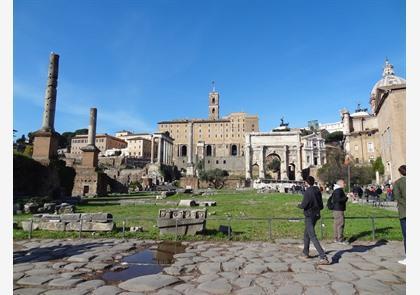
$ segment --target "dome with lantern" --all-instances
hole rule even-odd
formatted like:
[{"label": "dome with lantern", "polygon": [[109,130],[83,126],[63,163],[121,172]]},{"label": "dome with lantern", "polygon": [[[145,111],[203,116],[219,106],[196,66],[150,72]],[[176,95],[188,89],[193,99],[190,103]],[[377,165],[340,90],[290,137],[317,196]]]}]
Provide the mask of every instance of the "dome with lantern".
[{"label": "dome with lantern", "polygon": [[405,85],[406,84],[406,80],[400,77],[395,75],[394,71],[394,67],[386,58],[384,69],[382,74],[383,78],[376,83],[372,89],[371,94],[373,97],[376,93],[378,88],[386,87],[391,86]]}]

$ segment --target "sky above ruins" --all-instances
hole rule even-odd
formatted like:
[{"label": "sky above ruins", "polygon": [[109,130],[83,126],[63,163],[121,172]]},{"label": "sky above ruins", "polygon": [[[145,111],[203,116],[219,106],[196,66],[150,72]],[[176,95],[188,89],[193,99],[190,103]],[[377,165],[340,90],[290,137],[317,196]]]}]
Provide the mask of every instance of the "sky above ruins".
[{"label": "sky above ruins", "polygon": [[112,133],[123,129],[138,132],[156,132],[158,121],[185,118],[206,118],[208,114],[208,95],[213,79],[220,94],[220,112],[223,117],[232,112],[242,111],[259,116],[261,131],[267,131],[279,125],[281,116],[293,127],[305,127],[308,120],[317,120],[321,123],[340,121],[339,109],[345,107],[353,111],[359,102],[367,108],[371,88],[381,77],[385,57],[393,64],[396,75],[406,78],[405,2],[398,0],[341,1],[250,1],[244,0],[186,1],[133,1],[80,0],[66,1],[40,1],[14,0],[14,43],[14,111],[13,124],[19,135],[41,128],[44,96],[50,51],[60,54],[60,62],[55,127],[59,133],[88,127],[90,107],[98,107],[98,133]]}]

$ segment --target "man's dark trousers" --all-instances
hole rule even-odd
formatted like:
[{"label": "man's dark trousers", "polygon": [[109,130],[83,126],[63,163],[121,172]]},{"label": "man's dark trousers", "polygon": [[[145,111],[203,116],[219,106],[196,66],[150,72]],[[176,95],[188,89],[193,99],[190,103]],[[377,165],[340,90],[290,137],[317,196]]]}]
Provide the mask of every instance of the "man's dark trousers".
[{"label": "man's dark trousers", "polygon": [[311,240],[320,255],[318,256],[322,259],[326,257],[325,253],[320,244],[316,236],[315,229],[315,225],[318,220],[319,220],[320,216],[319,215],[317,216],[305,217],[305,221],[304,242],[304,247],[303,252],[305,255],[309,255],[309,250],[310,242]]},{"label": "man's dark trousers", "polygon": [[402,231],[404,242],[404,249],[406,253],[406,218],[401,218],[400,221],[400,223]]}]

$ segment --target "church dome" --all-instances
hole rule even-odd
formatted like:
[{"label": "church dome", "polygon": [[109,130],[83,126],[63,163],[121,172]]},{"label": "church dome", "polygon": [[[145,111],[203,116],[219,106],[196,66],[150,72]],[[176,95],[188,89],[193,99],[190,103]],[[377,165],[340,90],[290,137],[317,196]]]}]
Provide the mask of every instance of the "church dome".
[{"label": "church dome", "polygon": [[377,89],[381,87],[397,85],[404,85],[406,84],[406,80],[400,77],[395,75],[393,65],[388,62],[388,58],[385,61],[385,66],[382,74],[383,78],[376,83],[373,88],[371,92],[371,96],[375,94]]}]

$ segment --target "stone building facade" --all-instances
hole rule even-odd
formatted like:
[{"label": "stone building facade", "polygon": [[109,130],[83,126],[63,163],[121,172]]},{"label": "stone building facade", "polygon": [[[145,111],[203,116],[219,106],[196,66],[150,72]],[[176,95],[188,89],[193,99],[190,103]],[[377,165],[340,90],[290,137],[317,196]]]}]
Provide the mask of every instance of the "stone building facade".
[{"label": "stone building facade", "polygon": [[[97,134],[95,141],[95,145],[100,151],[99,156],[104,155],[106,150],[113,149],[122,149],[127,147],[127,142],[120,138],[115,137],[107,134]],[[87,145],[88,139],[88,135],[77,135],[71,139],[71,144],[70,153],[70,157],[81,157],[83,152],[82,152],[81,148]]]},{"label": "stone building facade", "polygon": [[245,141],[245,134],[249,132],[255,132],[259,131],[258,120],[258,116],[254,115],[249,115],[243,112],[238,112],[232,113],[222,118],[219,117],[220,106],[219,108],[220,98],[219,93],[214,90],[209,93],[209,119],[191,119],[175,120],[158,122],[158,128],[160,132],[167,132],[174,140],[173,159],[174,163],[179,169],[183,168],[187,170],[201,160],[206,170],[217,168],[227,170],[231,173],[243,174],[244,169]]},{"label": "stone building facade", "polygon": [[362,109],[358,107],[355,112],[351,114],[344,108],[341,112],[343,123],[344,147],[347,154],[351,155],[353,162],[357,164],[366,164],[371,162],[380,156],[380,148],[378,126],[377,118],[373,115],[368,113],[366,109]]},{"label": "stone building facade", "polygon": [[126,155],[129,157],[146,159],[150,159],[151,155],[151,140],[146,139],[143,137],[138,136],[136,137],[132,137],[126,140],[127,144],[126,151]]},{"label": "stone building facade", "polygon": [[355,163],[367,163],[375,159],[380,156],[385,167],[385,180],[394,181],[399,178],[398,167],[406,163],[406,80],[395,75],[393,65],[386,60],[381,79],[374,85],[370,95],[370,101],[371,113],[369,114],[366,109],[362,110],[359,107],[354,114],[351,114],[345,109],[341,111],[343,126],[343,133],[345,137],[345,149]]},{"label": "stone building facade", "polygon": [[406,163],[406,80],[395,75],[393,65],[386,60],[382,79],[377,82],[372,89],[370,99],[371,111],[377,118],[382,159],[385,167],[385,178],[393,182],[400,177],[398,167]]},{"label": "stone building facade", "polygon": [[[318,134],[314,133],[302,137],[300,129],[288,129],[285,124],[279,128],[273,129],[273,132],[252,132],[245,135],[245,173],[246,179],[265,179],[269,173],[270,177],[279,180],[302,180],[302,170],[307,168],[316,167],[321,167],[326,162],[326,155],[325,140]],[[280,168],[278,172],[274,173],[269,172],[269,165],[275,159],[280,162]]]}]

